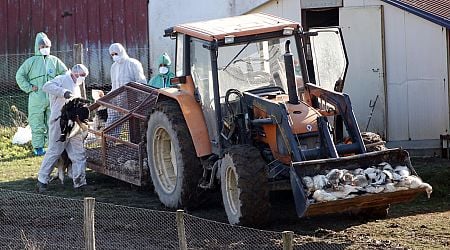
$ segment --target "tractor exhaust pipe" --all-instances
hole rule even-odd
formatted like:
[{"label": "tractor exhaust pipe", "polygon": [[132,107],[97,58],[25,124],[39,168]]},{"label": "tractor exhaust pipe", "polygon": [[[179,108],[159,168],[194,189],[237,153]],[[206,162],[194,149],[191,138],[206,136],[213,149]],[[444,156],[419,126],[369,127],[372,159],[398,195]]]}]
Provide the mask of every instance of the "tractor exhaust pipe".
[{"label": "tractor exhaust pipe", "polygon": [[290,40],[287,40],[285,44],[285,48],[284,61],[285,65],[286,75],[288,90],[289,101],[287,101],[291,104],[299,104],[299,100],[296,83],[295,78],[293,60],[293,55],[290,51]]}]

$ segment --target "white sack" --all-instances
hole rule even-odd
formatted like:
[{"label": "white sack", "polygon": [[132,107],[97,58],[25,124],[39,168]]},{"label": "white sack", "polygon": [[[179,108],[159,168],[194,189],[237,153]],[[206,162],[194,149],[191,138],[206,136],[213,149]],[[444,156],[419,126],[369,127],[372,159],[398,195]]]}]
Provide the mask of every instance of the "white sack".
[{"label": "white sack", "polygon": [[12,139],[12,143],[22,145],[27,143],[32,140],[32,135],[30,126],[29,125],[24,128],[19,126],[17,131],[14,135]]}]

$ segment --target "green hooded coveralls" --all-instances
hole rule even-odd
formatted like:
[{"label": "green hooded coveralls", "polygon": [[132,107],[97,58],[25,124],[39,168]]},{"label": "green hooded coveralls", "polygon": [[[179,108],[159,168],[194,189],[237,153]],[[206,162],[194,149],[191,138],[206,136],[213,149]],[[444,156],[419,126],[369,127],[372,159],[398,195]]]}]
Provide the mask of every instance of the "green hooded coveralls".
[{"label": "green hooded coveralls", "polygon": [[[67,67],[60,59],[52,55],[43,56],[39,50],[39,42],[48,36],[45,33],[41,32],[36,35],[35,46],[35,55],[27,59],[19,68],[16,74],[16,81],[21,90],[29,94],[28,107],[28,119],[32,132],[32,146],[35,148],[44,148],[48,134],[48,120],[50,116],[50,111],[48,95],[44,92],[42,90],[43,85],[48,81],[53,79],[57,76],[67,73]],[[33,86],[37,86],[39,90],[35,91],[32,90]]]},{"label": "green hooded coveralls", "polygon": [[167,53],[163,53],[165,54],[160,55],[158,59],[156,67],[159,69],[159,66],[162,64],[167,65],[169,71],[165,74],[158,73],[158,74],[154,76],[150,79],[149,84],[150,85],[157,88],[162,88],[169,87],[171,86],[170,79],[174,78],[175,74],[170,70],[171,61]]}]

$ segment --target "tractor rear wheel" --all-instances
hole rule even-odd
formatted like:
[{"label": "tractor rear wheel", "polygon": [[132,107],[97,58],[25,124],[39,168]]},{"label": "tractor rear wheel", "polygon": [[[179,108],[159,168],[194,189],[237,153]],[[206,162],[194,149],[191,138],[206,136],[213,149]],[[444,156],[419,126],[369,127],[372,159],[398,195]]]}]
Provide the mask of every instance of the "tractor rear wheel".
[{"label": "tractor rear wheel", "polygon": [[146,134],[147,142],[147,146],[148,164],[155,191],[164,205],[171,208],[188,207],[196,205],[199,192],[198,187],[198,183],[202,175],[202,168],[199,160],[196,156],[192,140],[182,112],[177,103],[173,101],[164,101],[157,104],[154,112],[150,115]]},{"label": "tractor rear wheel", "polygon": [[249,145],[237,145],[230,148],[222,159],[220,168],[221,174],[221,190],[224,207],[230,224],[236,224],[250,226],[261,226],[268,222],[270,214],[270,205],[268,179],[266,164],[262,158],[258,149]]}]

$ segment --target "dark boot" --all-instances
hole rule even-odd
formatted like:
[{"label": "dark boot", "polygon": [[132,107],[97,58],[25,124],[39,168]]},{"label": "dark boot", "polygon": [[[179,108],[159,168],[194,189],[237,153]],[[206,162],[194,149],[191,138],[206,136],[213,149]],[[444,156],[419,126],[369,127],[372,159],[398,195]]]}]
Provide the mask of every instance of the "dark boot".
[{"label": "dark boot", "polygon": [[47,184],[42,183],[38,181],[36,185],[36,192],[39,193],[45,193],[47,190]]}]

